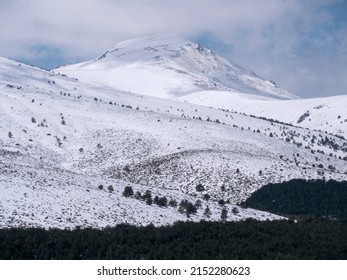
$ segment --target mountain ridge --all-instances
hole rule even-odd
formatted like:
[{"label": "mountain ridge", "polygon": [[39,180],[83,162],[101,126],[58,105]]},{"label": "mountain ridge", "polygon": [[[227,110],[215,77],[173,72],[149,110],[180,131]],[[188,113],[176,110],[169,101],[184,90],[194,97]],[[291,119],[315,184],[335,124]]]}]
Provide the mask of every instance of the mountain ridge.
[{"label": "mountain ridge", "polygon": [[82,63],[60,67],[57,71],[76,77],[83,81],[106,85],[119,90],[128,91],[163,98],[174,98],[198,91],[205,90],[215,90],[234,91],[278,99],[294,99],[298,97],[279,87],[273,82],[259,77],[254,73],[232,63],[200,45],[173,35],[158,35],[123,41],[96,59]]}]

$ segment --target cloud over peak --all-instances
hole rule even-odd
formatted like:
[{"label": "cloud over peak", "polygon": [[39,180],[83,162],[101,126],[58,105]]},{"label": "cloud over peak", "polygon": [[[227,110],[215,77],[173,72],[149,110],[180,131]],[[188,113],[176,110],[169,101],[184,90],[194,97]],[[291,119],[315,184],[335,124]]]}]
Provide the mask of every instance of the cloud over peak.
[{"label": "cloud over peak", "polygon": [[347,83],[343,77],[347,76],[346,64],[347,50],[347,21],[341,12],[344,8],[347,12],[347,6],[343,0],[269,0],[265,1],[245,0],[180,0],[172,1],[150,0],[117,1],[103,0],[47,1],[43,0],[2,0],[0,4],[0,23],[2,27],[0,31],[0,55],[24,60],[40,66],[50,67],[60,63],[70,63],[93,58],[122,40],[156,33],[176,33],[186,37],[208,43],[208,47],[216,50],[228,58],[262,75],[275,80],[283,87],[303,96],[325,95],[347,93]]}]

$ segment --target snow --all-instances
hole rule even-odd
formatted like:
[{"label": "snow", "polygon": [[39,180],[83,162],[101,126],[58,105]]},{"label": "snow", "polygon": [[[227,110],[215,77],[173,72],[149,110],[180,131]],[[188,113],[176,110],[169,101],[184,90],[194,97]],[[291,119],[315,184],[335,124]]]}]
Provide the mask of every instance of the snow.
[{"label": "snow", "polygon": [[[306,100],[275,101],[265,94],[243,93],[232,91],[195,91],[187,94],[188,87],[182,79],[183,92],[171,93],[172,85],[159,82],[158,96],[164,97],[171,96],[167,99],[132,93],[94,82],[86,83],[64,75],[35,68],[0,57],[0,227],[30,226],[51,227],[102,227],[125,223],[137,225],[146,225],[152,223],[156,226],[170,224],[180,220],[219,220],[222,207],[229,208],[228,220],[241,220],[249,217],[262,220],[283,218],[265,212],[240,208],[236,205],[263,185],[272,182],[280,182],[294,178],[316,179],[320,178],[346,180],[346,140],[327,133],[314,130],[328,121],[316,118],[316,124],[308,129],[248,116],[263,105],[270,112],[266,116],[277,119],[293,117],[293,123],[300,117],[295,115],[303,112],[325,112],[329,123],[333,121],[331,115],[343,105],[344,97],[324,99],[314,103]],[[194,203],[201,199],[202,207],[195,215],[187,216],[178,212],[177,208],[148,205],[144,202],[133,198],[125,198],[122,194],[124,187],[129,185],[143,194],[147,190],[151,190],[153,195],[164,196],[179,202],[184,198]],[[126,42],[117,47],[128,51],[135,42]],[[203,213],[207,204],[213,213],[209,219]],[[200,183],[204,185],[206,191],[198,192],[195,187]],[[215,107],[232,106],[225,109],[209,108],[206,103]],[[161,91],[163,87],[171,88],[163,96]],[[115,188],[111,194],[106,188],[111,185]],[[220,199],[228,202],[224,207],[219,204]],[[334,145],[323,143],[327,137]],[[284,106],[276,116],[276,107]],[[306,119],[298,125],[303,126],[310,121]],[[239,214],[231,213],[236,206]],[[207,193],[211,200],[202,199]],[[345,115],[341,113],[341,117],[339,121],[345,120]],[[105,187],[102,191],[97,187],[101,184]],[[186,47],[193,52],[197,47]],[[343,125],[337,127],[345,132]],[[98,61],[107,60],[108,55]],[[179,82],[182,76],[176,75]]]},{"label": "snow", "polygon": [[76,77],[82,81],[99,85],[105,85],[115,89],[162,98],[176,98],[196,91],[207,90],[227,90],[236,91],[278,99],[292,99],[298,97],[278,87],[274,83],[261,78],[250,72],[216,55],[209,50],[191,42],[174,35],[162,35],[140,38],[119,43],[116,47],[94,60],[58,68],[57,71]]},{"label": "snow", "polygon": [[[216,108],[221,108],[257,116],[275,119],[287,123],[300,126],[306,128],[324,131],[334,134],[343,136],[347,139],[347,116],[346,112],[347,104],[347,95],[343,95],[330,97],[302,99],[298,100],[273,100],[243,93],[219,91],[216,92],[204,91],[192,93],[183,97],[177,98],[176,100],[202,105],[215,107]],[[301,116],[307,113],[309,117],[305,118],[302,122],[299,122]]]}]

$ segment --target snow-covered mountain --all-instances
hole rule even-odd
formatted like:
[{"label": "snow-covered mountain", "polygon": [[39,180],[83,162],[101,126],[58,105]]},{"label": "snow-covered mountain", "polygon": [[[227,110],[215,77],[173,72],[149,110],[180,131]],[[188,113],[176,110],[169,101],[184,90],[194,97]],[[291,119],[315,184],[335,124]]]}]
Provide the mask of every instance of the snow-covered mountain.
[{"label": "snow-covered mountain", "polygon": [[94,60],[69,66],[60,67],[57,71],[79,79],[89,83],[106,86],[124,91],[164,98],[233,111],[280,121],[307,128],[325,131],[334,134],[347,137],[347,118],[345,114],[347,103],[347,96],[343,96],[328,98],[314,98],[302,100],[285,90],[280,88],[273,81],[265,80],[213,53],[209,50],[199,45],[181,38],[175,35],[160,35],[130,40],[120,43],[113,49]]},{"label": "snow-covered mountain", "polygon": [[77,64],[60,67],[57,71],[76,77],[82,81],[95,84],[104,85],[120,90],[162,98],[173,98],[183,96],[193,92],[205,90],[218,90],[238,92],[279,99],[294,99],[298,97],[277,86],[274,82],[260,78],[255,74],[240,67],[213,53],[209,50],[195,43],[183,39],[175,35],[160,35],[130,40],[119,43],[115,48],[106,52],[97,59]]},{"label": "snow-covered mountain", "polygon": [[223,109],[269,119],[274,119],[286,123],[314,130],[324,131],[336,135],[340,135],[347,139],[347,95],[328,97],[291,100],[282,100],[266,99],[252,95],[232,92],[218,91],[213,92],[209,91],[202,91],[189,94],[175,99],[177,100],[194,104],[209,106]]},{"label": "snow-covered mountain", "polygon": [[[222,208],[228,208],[228,220],[238,220],[250,217],[258,219],[277,219],[281,217],[250,209],[242,209],[236,205],[264,184],[298,178],[314,179],[319,178],[346,180],[347,141],[343,137],[320,131],[315,127],[300,128],[313,113],[302,115],[301,122],[281,123],[281,117],[291,113],[260,118],[245,112],[248,107],[240,107],[238,111],[214,104],[217,108],[194,104],[203,98],[196,91],[190,93],[185,83],[182,92],[159,80],[158,88],[163,89],[163,99],[142,94],[140,84],[134,82],[140,92],[136,95],[134,90],[117,90],[112,86],[93,80],[86,82],[61,74],[42,70],[0,57],[0,227],[27,226],[60,227],[90,226],[95,227],[113,226],[120,223],[164,225],[180,220],[219,220]],[[200,206],[195,214],[187,216],[183,209],[174,205],[164,207],[144,201],[143,196],[147,190],[159,199],[164,197],[179,204],[185,200]],[[225,92],[209,90],[209,94],[233,96],[234,104],[245,104],[237,101],[237,97],[251,103],[270,104],[266,94]],[[109,66],[115,51],[88,65],[97,67],[93,72],[105,74],[99,67],[103,62]],[[323,107],[313,112],[323,112],[329,120],[335,118],[335,112],[327,107]],[[276,101],[277,102],[297,102],[295,106],[303,110],[312,101],[300,100]],[[134,197],[125,197],[121,194],[126,186],[131,186],[134,191]],[[210,52],[192,45],[186,46],[192,53]],[[138,73],[135,67],[127,82]],[[171,73],[176,72],[179,78],[181,74],[177,70],[167,69]],[[337,98],[331,98],[336,104],[343,101]],[[134,42],[128,42],[122,51],[129,45],[135,47]],[[183,99],[198,96],[194,101]],[[347,116],[342,115],[337,119],[343,121]],[[179,55],[177,65],[183,65]],[[207,205],[211,213],[206,215]],[[125,62],[129,66],[128,54]],[[168,51],[175,47],[165,47]]]},{"label": "snow-covered mountain", "polygon": [[216,55],[209,50],[199,45],[174,35],[161,35],[159,36],[145,37],[120,43],[113,49],[94,60],[78,64],[61,67],[57,71],[76,77],[85,82],[106,86],[124,91],[164,98],[233,111],[280,121],[307,128],[319,130],[342,136],[347,137],[347,117],[345,113],[347,105],[347,96],[342,96],[323,98],[313,98],[303,100],[285,90],[278,87],[274,82],[260,78],[253,73],[242,68]]}]

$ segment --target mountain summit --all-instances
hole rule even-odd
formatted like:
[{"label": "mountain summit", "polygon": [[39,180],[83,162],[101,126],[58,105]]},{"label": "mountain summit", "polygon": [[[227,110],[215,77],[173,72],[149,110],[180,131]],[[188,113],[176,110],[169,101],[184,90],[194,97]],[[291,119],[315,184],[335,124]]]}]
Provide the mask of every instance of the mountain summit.
[{"label": "mountain summit", "polygon": [[192,93],[203,91],[212,91],[211,95],[216,91],[228,91],[248,94],[275,99],[297,99],[298,97],[279,87],[273,82],[262,78],[253,73],[242,68],[215,54],[211,51],[197,44],[174,35],[161,35],[140,38],[122,42],[96,59],[78,64],[66,66],[59,68],[59,72],[73,76],[85,82],[108,86],[119,90],[158,97],[171,99],[186,96]]}]

